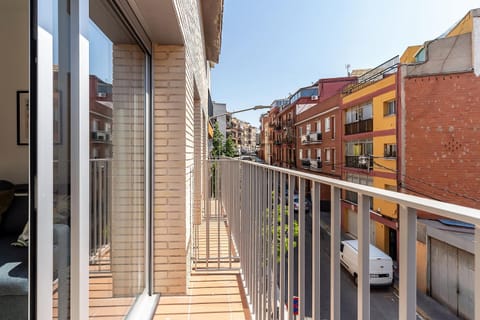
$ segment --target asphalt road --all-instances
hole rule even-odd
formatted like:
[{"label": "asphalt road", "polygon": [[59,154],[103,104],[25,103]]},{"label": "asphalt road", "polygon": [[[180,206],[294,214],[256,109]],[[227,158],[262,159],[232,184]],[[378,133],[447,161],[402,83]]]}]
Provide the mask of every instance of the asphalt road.
[{"label": "asphalt road", "polygon": [[[372,287],[370,300],[371,304],[370,309],[371,319],[398,319],[398,298],[393,287],[389,286],[387,287]],[[320,268],[321,272],[321,301],[320,310],[322,319],[330,319],[330,237],[326,231],[322,229],[321,236],[321,264]],[[342,270],[341,275],[341,319],[349,320],[357,319],[357,288],[352,277],[343,267],[339,266]],[[311,245],[311,235],[307,229],[306,238],[306,262],[304,267],[306,288],[306,299],[305,304],[306,316],[310,317],[312,312],[311,295],[312,284],[311,277],[312,254]],[[295,287],[294,291],[297,292],[297,281],[295,281]],[[295,260],[297,260],[297,254],[295,254]]]}]

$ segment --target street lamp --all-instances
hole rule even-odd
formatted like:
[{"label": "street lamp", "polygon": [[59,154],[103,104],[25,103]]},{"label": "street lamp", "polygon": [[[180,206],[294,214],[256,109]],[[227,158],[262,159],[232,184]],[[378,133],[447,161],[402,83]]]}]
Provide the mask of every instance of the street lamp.
[{"label": "street lamp", "polygon": [[265,109],[269,108],[272,106],[262,105],[256,105],[256,106],[248,108],[230,112],[228,112],[216,115],[213,115],[209,117],[209,122],[214,119],[223,116],[230,115],[247,111]]}]

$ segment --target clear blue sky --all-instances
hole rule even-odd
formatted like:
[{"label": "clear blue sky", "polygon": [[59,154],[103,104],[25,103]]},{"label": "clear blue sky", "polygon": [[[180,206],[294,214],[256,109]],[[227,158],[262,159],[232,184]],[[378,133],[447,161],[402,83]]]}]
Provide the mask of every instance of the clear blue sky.
[{"label": "clear blue sky", "polygon": [[[479,2],[471,0],[363,0],[337,1],[315,0],[225,0],[222,46],[219,64],[212,70],[212,97],[215,101],[227,103],[228,111],[240,110],[254,105],[269,104],[275,99],[285,97],[299,88],[310,84],[321,78],[346,76],[345,64],[350,64],[352,69],[358,69],[374,67],[396,55],[401,55],[407,46],[423,43],[439,36],[465,15],[469,10],[480,6]],[[260,114],[266,110],[238,113],[237,117],[258,127]]]}]

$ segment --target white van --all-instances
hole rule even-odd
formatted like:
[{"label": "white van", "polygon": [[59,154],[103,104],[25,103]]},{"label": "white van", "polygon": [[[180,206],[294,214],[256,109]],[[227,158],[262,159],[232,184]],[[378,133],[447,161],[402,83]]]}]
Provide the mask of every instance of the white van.
[{"label": "white van", "polygon": [[[393,282],[393,265],[391,257],[376,247],[370,244],[370,260],[369,264],[370,278],[370,285],[391,285]],[[340,261],[349,273],[351,273],[357,284],[358,266],[358,240],[347,240],[341,242],[340,253]]]}]

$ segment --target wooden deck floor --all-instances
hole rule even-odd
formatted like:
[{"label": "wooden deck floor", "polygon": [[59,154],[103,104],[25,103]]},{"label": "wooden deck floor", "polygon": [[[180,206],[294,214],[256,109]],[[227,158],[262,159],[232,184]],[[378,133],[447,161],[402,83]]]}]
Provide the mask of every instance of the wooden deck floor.
[{"label": "wooden deck floor", "polygon": [[[223,262],[209,262],[208,269],[204,261],[192,265],[193,269],[188,285],[186,295],[161,296],[154,315],[154,320],[171,320],[186,319],[191,320],[210,319],[250,320],[250,315],[242,285],[238,262],[232,264]],[[90,279],[90,319],[115,320],[124,318],[136,298],[113,298],[112,293],[112,275],[107,272],[97,273],[91,272]],[[230,254],[228,247],[233,253],[233,247],[229,246],[227,228],[224,222],[218,223],[217,218],[211,218],[210,228],[210,258],[219,256],[224,257]],[[206,228],[205,220],[199,228],[197,257],[200,261],[206,258]],[[92,271],[97,270],[92,267]]]}]

